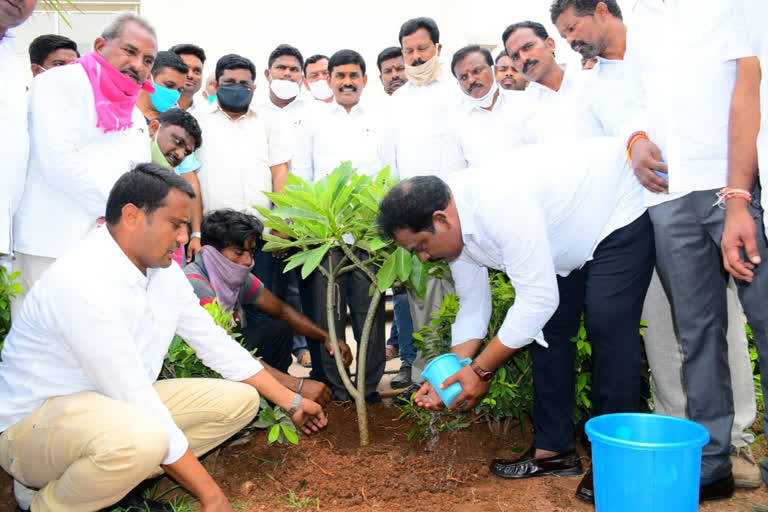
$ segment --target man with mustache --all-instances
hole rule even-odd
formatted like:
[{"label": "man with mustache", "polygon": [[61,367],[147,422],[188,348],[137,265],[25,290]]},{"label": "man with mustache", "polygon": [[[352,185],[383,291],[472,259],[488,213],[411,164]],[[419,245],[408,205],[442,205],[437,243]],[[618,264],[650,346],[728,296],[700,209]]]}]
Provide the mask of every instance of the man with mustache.
[{"label": "man with mustache", "polygon": [[495,60],[495,68],[496,80],[501,88],[507,90],[521,91],[525,90],[528,85],[528,81],[520,74],[515,69],[511,60],[505,51],[501,51],[497,56]]},{"label": "man with mustache", "polygon": [[494,76],[493,61],[489,51],[479,46],[467,46],[456,52],[452,58],[451,69],[465,95],[465,105],[466,117],[460,128],[461,146],[469,167],[477,167],[498,162],[499,155],[508,147],[519,142],[520,131],[516,113],[519,109],[519,96],[501,89]]},{"label": "man with mustache", "polygon": [[[332,54],[328,62],[328,84],[333,92],[335,101],[323,115],[308,120],[302,127],[299,145],[292,172],[309,182],[316,182],[332,172],[343,161],[350,161],[359,174],[374,175],[389,165],[395,175],[394,152],[378,114],[359,102],[367,81],[365,61],[357,51],[345,49]],[[371,300],[368,292],[371,283],[362,270],[356,270],[339,278],[340,296],[346,298],[335,319],[337,333],[344,333],[347,304],[349,307],[354,331],[360,334]],[[365,398],[370,403],[381,401],[376,389],[384,371],[385,361],[384,305],[382,301],[375,316],[368,350]],[[326,299],[326,280],[318,270],[308,278],[314,305],[313,320],[322,328],[327,330]],[[340,377],[333,357],[326,351],[321,351],[322,367],[325,377],[333,389],[334,399],[345,401],[350,399]],[[404,370],[410,377],[410,365],[403,361]],[[341,250],[328,257],[340,258]]]},{"label": "man with mustache", "polygon": [[[119,510],[168,510],[155,500],[144,504],[140,490],[129,492],[143,480],[165,472],[199,500],[202,511],[233,512],[227,496],[197,458],[215,448],[252,421],[258,412],[261,396],[280,406],[305,433],[317,432],[328,422],[320,406],[281,385],[249,352],[223,330],[201,306],[181,268],[171,262],[173,250],[185,242],[193,191],[185,180],[155,163],[142,163],[119,178],[109,194],[104,210],[105,226],[93,231],[51,266],[26,299],[6,340],[0,365],[0,466],[20,481],[15,485],[18,509],[34,511],[97,511],[119,502]],[[158,379],[166,353],[177,332],[221,378]]]},{"label": "man with mustache", "polygon": [[[620,184],[613,196],[616,201],[615,216],[610,225],[611,235],[594,254],[588,266],[566,277],[559,278],[560,308],[583,312],[587,337],[592,343],[592,396],[595,415],[619,412],[635,412],[639,406],[642,341],[638,331],[643,303],[652,273],[654,260],[653,231],[642,200],[642,188],[621,163],[617,174]],[[524,141],[561,143],[574,138],[601,136],[620,137],[619,129],[610,130],[608,121],[616,121],[623,111],[600,115],[602,102],[611,105],[611,98],[591,97],[591,76],[576,68],[564,72],[554,60],[554,42],[540,23],[524,22],[507,27],[502,37],[513,64],[532,81],[524,95],[526,103],[520,118]],[[535,392],[536,438],[530,451],[516,461],[507,461],[493,470],[497,475],[515,478],[538,475],[538,469],[563,458],[574,446],[571,398],[573,357],[571,337],[577,334],[570,327],[553,336],[548,350],[533,347],[534,379],[539,383]],[[594,499],[592,473],[590,469],[581,481],[575,494],[578,498],[591,503]],[[615,139],[606,139],[606,144],[617,144]]]},{"label": "man with mustache", "polygon": [[[402,178],[418,175],[430,175],[443,176],[466,167],[466,161],[462,153],[458,133],[458,128],[462,114],[462,95],[447,72],[443,72],[439,58],[441,49],[439,28],[433,18],[419,17],[407,21],[402,25],[398,36],[404,60],[407,83],[399,88],[390,103],[390,132],[394,142],[397,169]],[[445,296],[454,292],[451,279],[429,277],[425,299],[421,299],[412,292],[408,292],[413,328],[417,330],[431,322],[431,313],[439,310]],[[425,362],[419,353],[413,363],[412,378],[414,382],[420,382]]]},{"label": "man with mustache", "polygon": [[391,96],[394,92],[406,83],[408,79],[405,74],[405,66],[402,54],[402,49],[399,47],[388,47],[381,51],[377,58],[377,66],[380,73],[379,77],[386,93]]},{"label": "man with mustache", "polygon": [[[627,27],[623,22],[622,13],[615,0],[555,0],[550,9],[552,20],[563,38],[585,58],[593,58],[600,62],[590,80],[589,94],[585,102],[594,105],[595,116],[599,119],[606,135],[625,136],[625,124],[635,116],[639,99],[643,96],[627,68],[626,55],[631,59],[631,51],[628,52]],[[733,392],[734,418],[730,433],[731,457],[735,484],[739,487],[753,488],[761,484],[760,472],[754,462],[749,445],[755,437],[746,431],[754,422],[756,415],[755,393],[747,339],[743,326],[743,314],[735,283],[731,279],[726,290],[728,363],[731,369],[730,380]],[[652,379],[655,412],[686,418],[686,394],[681,377],[682,353],[678,336],[674,327],[670,302],[662,286],[658,273],[654,272],[644,305],[642,317],[648,324],[643,337]]]},{"label": "man with mustache", "polygon": [[[14,267],[22,273],[21,284],[26,293],[43,272],[57,258],[86,235],[96,225],[102,223],[107,196],[114,182],[134,164],[151,160],[146,121],[135,105],[141,90],[152,91],[154,87],[149,79],[157,51],[155,30],[142,18],[132,14],[121,14],[107,26],[94,44],[94,49],[70,65],[58,67],[34,78],[29,94],[30,154],[24,193],[14,219],[14,239],[17,258]],[[67,229],[51,229],[51,212],[55,212],[56,221]]]},{"label": "man with mustache", "polygon": [[328,103],[333,102],[334,98],[333,92],[328,86],[328,57],[321,54],[315,54],[306,59],[304,66],[304,78],[303,82],[305,87],[316,100],[321,102]]},{"label": "man with mustache", "polygon": [[10,272],[12,265],[13,241],[12,230],[13,214],[17,209],[22,195],[29,151],[29,142],[27,112],[27,97],[24,74],[16,59],[16,38],[12,29],[22,24],[32,14],[37,0],[24,0],[0,3],[0,77],[0,110],[3,114],[3,121],[0,125],[0,151],[3,161],[3,185],[0,189],[0,265]]}]

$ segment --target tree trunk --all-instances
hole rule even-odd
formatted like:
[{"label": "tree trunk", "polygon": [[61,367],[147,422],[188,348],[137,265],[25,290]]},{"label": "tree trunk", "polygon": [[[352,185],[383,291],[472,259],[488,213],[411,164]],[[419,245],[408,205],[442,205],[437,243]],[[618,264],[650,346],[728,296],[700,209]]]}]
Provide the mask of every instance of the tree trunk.
[{"label": "tree trunk", "polygon": [[358,364],[356,380],[358,396],[356,398],[356,404],[361,446],[366,446],[370,443],[367,421],[367,412],[365,398],[365,385],[367,362],[367,354],[372,326],[382,294],[377,285],[370,303],[361,334],[360,345],[358,349]]}]

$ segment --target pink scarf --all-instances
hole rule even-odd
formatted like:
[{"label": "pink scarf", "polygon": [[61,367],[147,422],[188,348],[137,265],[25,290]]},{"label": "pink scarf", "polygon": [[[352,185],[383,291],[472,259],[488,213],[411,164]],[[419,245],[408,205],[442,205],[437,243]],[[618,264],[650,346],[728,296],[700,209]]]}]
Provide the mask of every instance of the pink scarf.
[{"label": "pink scarf", "polygon": [[102,57],[94,52],[88,52],[77,60],[82,66],[88,77],[92,87],[97,118],[97,127],[103,128],[104,133],[131,128],[133,111],[141,89],[153,93],[154,87],[149,79],[141,86],[118,70]]},{"label": "pink scarf", "polygon": [[213,289],[220,305],[227,311],[232,311],[237,304],[241,288],[246,282],[254,265],[246,266],[240,265],[229,260],[215,248],[209,245],[203,245],[199,253]]}]

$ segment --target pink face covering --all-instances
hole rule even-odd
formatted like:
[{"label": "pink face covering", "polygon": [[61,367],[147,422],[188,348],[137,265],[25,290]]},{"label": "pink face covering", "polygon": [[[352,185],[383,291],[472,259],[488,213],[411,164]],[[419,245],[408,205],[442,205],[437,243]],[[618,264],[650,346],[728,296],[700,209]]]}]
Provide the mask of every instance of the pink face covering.
[{"label": "pink face covering", "polygon": [[118,70],[102,57],[94,52],[88,52],[77,60],[82,66],[88,77],[92,87],[97,118],[97,127],[101,128],[106,132],[123,130],[132,127],[132,114],[141,89],[153,93],[154,87],[149,79],[141,86]]}]

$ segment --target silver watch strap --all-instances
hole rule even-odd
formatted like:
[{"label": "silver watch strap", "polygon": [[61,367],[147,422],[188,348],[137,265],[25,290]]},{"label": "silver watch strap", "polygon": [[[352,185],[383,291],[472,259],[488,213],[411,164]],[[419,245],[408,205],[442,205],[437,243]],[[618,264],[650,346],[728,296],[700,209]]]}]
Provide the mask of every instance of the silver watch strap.
[{"label": "silver watch strap", "polygon": [[301,402],[302,398],[300,394],[295,392],[293,401],[291,407],[287,412],[288,416],[290,417],[294,415],[297,411]]}]

